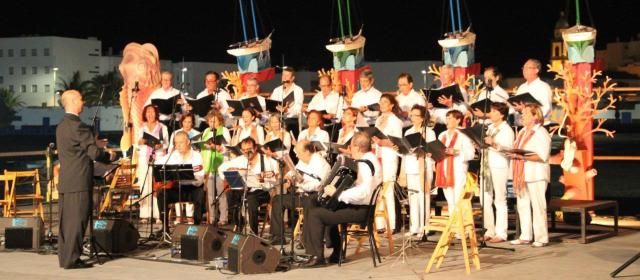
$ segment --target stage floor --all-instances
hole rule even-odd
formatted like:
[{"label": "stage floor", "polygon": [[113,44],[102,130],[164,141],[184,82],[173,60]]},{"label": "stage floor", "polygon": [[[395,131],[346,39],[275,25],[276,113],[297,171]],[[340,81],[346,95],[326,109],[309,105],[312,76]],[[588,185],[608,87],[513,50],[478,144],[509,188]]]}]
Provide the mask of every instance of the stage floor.
[{"label": "stage floor", "polygon": [[[107,261],[90,269],[78,270],[63,270],[58,267],[56,255],[42,255],[30,252],[0,252],[0,274],[2,279],[197,279],[281,279],[285,277],[289,279],[408,279],[465,279],[464,265],[459,245],[451,248],[441,268],[424,275],[424,269],[436,243],[423,243],[406,250],[406,259],[399,258],[397,254],[389,257],[385,242],[380,250],[384,260],[376,269],[373,265],[367,248],[355,256],[352,247],[347,254],[348,262],[341,267],[334,265],[322,268],[308,269],[292,268],[290,271],[256,275],[228,275],[229,271],[207,270],[207,267],[180,263],[180,259],[166,257],[160,258],[166,262],[152,261],[148,254],[160,255],[169,252],[167,248],[152,250],[139,249],[131,254],[138,258],[123,257]],[[485,248],[480,251],[481,270],[477,271],[473,267],[469,279],[570,279],[609,279],[609,273],[640,251],[640,227],[638,221],[622,220],[620,232],[618,236],[584,245],[553,242],[545,248],[532,248],[528,246],[512,246],[505,243],[495,246],[516,248],[515,252]],[[640,260],[620,273],[619,277],[626,279],[640,279]],[[402,235],[395,234],[396,248],[398,251],[402,243]],[[594,221],[603,224],[607,224],[607,218],[601,218]],[[437,240],[437,236],[431,236],[429,240]],[[150,249],[154,244],[147,244]]]}]

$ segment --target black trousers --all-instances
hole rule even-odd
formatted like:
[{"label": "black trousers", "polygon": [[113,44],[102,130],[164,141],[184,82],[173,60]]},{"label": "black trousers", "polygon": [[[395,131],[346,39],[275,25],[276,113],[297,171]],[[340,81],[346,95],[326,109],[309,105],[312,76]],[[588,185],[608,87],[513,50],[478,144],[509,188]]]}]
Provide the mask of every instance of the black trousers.
[{"label": "black trousers", "polygon": [[164,190],[159,190],[157,196],[158,206],[162,216],[164,226],[168,225],[169,204],[180,202],[192,202],[194,205],[194,224],[200,224],[202,220],[202,212],[204,200],[204,191],[202,186],[183,185],[180,187],[176,186],[170,189]]},{"label": "black trousers", "polygon": [[272,203],[270,226],[270,232],[273,240],[284,240],[283,232],[284,224],[283,215],[284,209],[289,209],[291,213],[298,207],[303,207],[303,214],[305,218],[309,215],[309,211],[317,206],[317,192],[312,193],[296,194],[290,193],[274,196]]},{"label": "black trousers", "polygon": [[[247,210],[250,228],[254,234],[258,234],[258,209],[261,204],[268,203],[271,199],[269,192],[262,190],[256,190],[251,192],[247,192]],[[232,191],[228,193],[229,207],[231,213],[231,221],[241,230],[244,225],[244,221],[242,212],[242,201],[243,191]]]},{"label": "black trousers", "polygon": [[91,207],[90,192],[70,192],[60,193],[59,198],[59,219],[58,258],[60,267],[67,268],[74,264],[80,257],[82,253],[82,247],[84,236],[87,226]]},{"label": "black trousers", "polygon": [[306,251],[306,253],[313,256],[317,256],[320,260],[324,260],[323,242],[323,238],[325,231],[325,227],[330,226],[334,226],[330,233],[330,239],[334,249],[334,254],[340,253],[340,238],[336,225],[348,223],[365,223],[367,211],[369,206],[363,205],[350,205],[345,208],[334,211],[329,210],[325,208],[319,207],[310,210],[308,216],[305,216],[305,224],[303,232],[303,240]]}]

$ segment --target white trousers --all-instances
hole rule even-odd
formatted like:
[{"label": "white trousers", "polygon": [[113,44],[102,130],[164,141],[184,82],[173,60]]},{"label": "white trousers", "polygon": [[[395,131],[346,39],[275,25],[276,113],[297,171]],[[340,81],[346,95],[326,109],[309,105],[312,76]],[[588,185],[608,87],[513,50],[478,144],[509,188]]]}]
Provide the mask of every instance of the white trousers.
[{"label": "white trousers", "polygon": [[[507,189],[506,183],[507,183],[509,168],[490,168],[493,189],[493,193],[484,191],[484,198],[480,201],[483,203],[484,215],[483,223],[486,230],[485,236],[492,237],[497,237],[506,240],[507,238],[508,216],[508,211],[506,195]],[[496,209],[495,216],[495,221],[494,218],[493,204]]]},{"label": "white trousers", "polygon": [[[408,190],[408,194],[410,213],[410,233],[415,234],[423,234],[422,230],[426,224],[428,224],[430,216],[430,193],[424,191],[424,187],[421,184],[422,179],[420,174],[407,174],[406,177]],[[430,186],[432,178],[428,175],[426,184]]]},{"label": "white trousers", "polygon": [[[159,219],[159,215],[157,199],[154,195],[151,195],[153,189],[152,182],[152,167],[148,167],[147,160],[140,158],[138,164],[139,168],[137,168],[138,185],[141,189],[141,197],[147,197],[139,202],[140,212],[139,216],[143,219],[148,219],[152,216],[157,219]],[[151,204],[154,204],[152,209]],[[145,172],[147,173],[145,179]]]},{"label": "white trousers", "polygon": [[449,217],[452,217],[455,210],[456,205],[461,195],[464,190],[464,187],[466,183],[466,180],[459,180],[463,182],[459,182],[457,180],[454,187],[449,187],[443,188],[443,192],[446,200],[447,202],[448,209],[448,213]]},{"label": "white trousers", "polygon": [[218,206],[220,214],[219,218],[219,222],[228,222],[228,207],[227,196],[226,192],[222,193],[224,189],[223,179],[216,175],[214,181],[214,175],[213,173],[210,173],[207,183],[207,198],[209,218],[210,221],[214,221],[215,216],[215,212],[214,201],[215,201],[214,194],[214,182],[216,182],[215,186],[217,191],[218,199]]},{"label": "white trousers", "polygon": [[[520,223],[520,228],[521,232],[520,236],[520,240],[535,241],[543,243],[548,243],[547,212],[545,193],[547,186],[547,182],[543,180],[542,181],[530,182],[526,182],[526,187],[521,194],[517,195],[517,206]],[[533,231],[534,239],[532,239],[532,229]]]}]

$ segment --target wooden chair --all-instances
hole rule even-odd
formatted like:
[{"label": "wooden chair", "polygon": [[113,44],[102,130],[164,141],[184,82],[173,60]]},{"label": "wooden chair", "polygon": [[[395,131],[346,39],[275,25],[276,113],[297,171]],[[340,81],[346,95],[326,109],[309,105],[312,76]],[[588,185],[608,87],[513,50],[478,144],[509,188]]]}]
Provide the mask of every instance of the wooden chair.
[{"label": "wooden chair", "polygon": [[[128,196],[137,186],[133,185],[133,180],[135,180],[136,174],[136,165],[123,164],[117,168],[115,172],[109,188],[103,198],[103,202],[100,209],[99,214],[100,218],[107,210],[116,211],[121,211],[126,208],[129,201]],[[118,205],[112,205],[112,194],[117,193],[128,194],[121,198],[117,200],[119,201]]]},{"label": "wooden chair", "polygon": [[[471,258],[477,270],[480,270],[480,264],[477,241],[474,223],[474,212],[471,201],[474,195],[474,192],[477,187],[477,182],[472,174],[468,173],[466,185],[456,204],[455,210],[448,216],[435,216],[430,218],[429,224],[425,226],[427,231],[438,231],[442,232],[441,236],[431,257],[424,272],[429,273],[433,264],[436,263],[436,270],[440,267],[451,243],[458,237],[461,239],[464,262],[465,264],[466,274],[470,274],[470,269],[469,258]],[[467,249],[467,241],[469,245]]]},{"label": "wooden chair", "polygon": [[340,225],[342,245],[339,263],[339,267],[342,264],[344,256],[346,255],[347,245],[350,240],[357,240],[358,244],[355,253],[358,254],[364,239],[367,238],[369,242],[369,247],[373,262],[374,267],[376,267],[377,263],[381,263],[381,258],[378,249],[378,244],[376,238],[375,220],[376,204],[378,202],[382,199],[380,195],[381,191],[384,189],[383,184],[381,184],[375,188],[373,192],[370,200],[365,222],[364,224]]},{"label": "wooden chair", "polygon": [[[385,226],[385,231],[383,234],[379,234],[374,228],[374,234],[377,244],[380,244],[381,238],[386,238],[388,243],[389,251],[389,255],[393,254],[394,247],[393,236],[393,231],[390,225],[390,219],[394,218],[396,217],[389,217],[388,208],[385,197],[385,194],[387,194],[388,188],[394,188],[395,184],[392,182],[387,182],[382,185],[381,193],[378,197],[375,210],[374,217],[374,223],[376,218],[380,218],[384,220]],[[357,254],[359,251],[359,246],[356,250]],[[392,190],[391,195],[395,194]]]},{"label": "wooden chair", "polygon": [[[9,216],[15,216],[23,214],[30,214],[33,216],[39,216],[44,220],[44,211],[43,202],[44,198],[41,193],[41,189],[39,173],[37,169],[32,170],[34,171],[10,171],[4,170],[5,178],[12,179],[14,180],[5,180],[6,185],[9,187],[9,195],[8,212]],[[16,188],[23,179],[30,181],[33,187],[33,191],[25,194],[17,194]],[[22,200],[32,200],[32,209],[17,210],[17,201]]]},{"label": "wooden chair", "polygon": [[16,173],[11,173],[13,174],[8,174],[0,175],[0,179],[4,184],[4,195],[2,200],[0,200],[0,204],[3,208],[3,217],[10,217],[13,210],[15,206],[15,199],[14,194],[15,188],[12,187],[14,184],[16,177]]}]

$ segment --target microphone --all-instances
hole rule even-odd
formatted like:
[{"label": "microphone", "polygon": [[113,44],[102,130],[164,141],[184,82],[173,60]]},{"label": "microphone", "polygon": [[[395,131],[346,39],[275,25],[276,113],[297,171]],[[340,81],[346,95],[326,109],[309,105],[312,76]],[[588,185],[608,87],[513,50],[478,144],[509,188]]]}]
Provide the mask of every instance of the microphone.
[{"label": "microphone", "polygon": [[134,88],[133,86],[132,92],[137,92],[135,93],[139,92],[140,88],[139,90],[139,82],[137,81],[135,81]]},{"label": "microphone", "polygon": [[493,89],[493,87],[492,82],[490,78],[487,78],[485,82],[485,87],[487,91],[492,91]]}]

